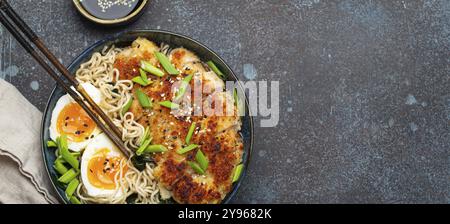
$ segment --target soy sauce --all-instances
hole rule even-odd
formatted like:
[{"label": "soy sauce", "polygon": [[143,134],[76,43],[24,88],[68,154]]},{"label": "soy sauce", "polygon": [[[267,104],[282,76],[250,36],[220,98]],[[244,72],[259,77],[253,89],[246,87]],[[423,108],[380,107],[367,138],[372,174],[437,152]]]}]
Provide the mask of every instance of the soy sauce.
[{"label": "soy sauce", "polygon": [[81,5],[83,6],[85,10],[93,16],[101,19],[108,20],[119,19],[125,17],[134,11],[141,1],[142,0],[80,0]]}]

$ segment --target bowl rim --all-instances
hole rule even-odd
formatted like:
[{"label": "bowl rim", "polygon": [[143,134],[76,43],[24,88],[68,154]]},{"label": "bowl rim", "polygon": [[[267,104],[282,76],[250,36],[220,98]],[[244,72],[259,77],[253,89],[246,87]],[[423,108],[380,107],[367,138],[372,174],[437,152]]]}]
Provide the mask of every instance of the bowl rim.
[{"label": "bowl rim", "polygon": [[140,14],[149,2],[151,0],[142,0],[141,4],[133,11],[128,15],[124,17],[117,19],[110,19],[112,20],[105,19],[101,19],[96,17],[91,14],[81,5],[80,0],[74,0],[72,1],[75,6],[77,10],[82,16],[91,21],[99,24],[106,25],[113,25],[118,24],[129,21]]},{"label": "bowl rim", "polygon": [[[225,67],[229,71],[231,75],[237,82],[241,92],[243,92],[245,97],[244,103],[246,112],[249,120],[249,146],[247,154],[242,162],[244,165],[241,175],[238,181],[232,184],[232,188],[221,202],[221,204],[228,204],[233,197],[234,197],[238,190],[247,173],[251,158],[254,142],[254,124],[252,111],[249,108],[248,96],[245,93],[242,85],[239,79],[231,68],[218,54],[205,45],[194,39],[188,36],[165,30],[145,29],[134,29],[136,30],[123,31],[106,37],[97,41],[88,47],[76,56],[66,68],[72,68],[82,56],[87,54],[103,44],[105,44],[109,41],[113,41],[128,34],[139,33],[156,33],[177,36],[181,38],[195,43],[208,51],[218,59]],[[46,143],[48,139],[44,139],[45,131],[48,127],[45,126],[46,121],[46,117],[49,111],[49,106],[56,91],[58,87],[56,83],[49,96],[42,116],[40,133],[41,145],[41,153],[47,175],[55,192],[57,193],[59,201],[67,204],[68,202],[58,189],[52,178],[49,167],[46,162],[48,159],[46,155]]]}]

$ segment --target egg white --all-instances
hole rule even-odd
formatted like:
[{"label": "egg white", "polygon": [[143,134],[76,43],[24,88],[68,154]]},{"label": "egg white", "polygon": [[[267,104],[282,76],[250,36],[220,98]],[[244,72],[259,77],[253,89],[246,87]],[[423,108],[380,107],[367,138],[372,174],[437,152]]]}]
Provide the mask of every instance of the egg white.
[{"label": "egg white", "polygon": [[[62,134],[57,131],[57,121],[59,115],[66,105],[75,102],[70,95],[66,94],[61,97],[57,102],[52,112],[51,123],[49,129],[50,137],[54,142]],[[102,99],[102,95],[100,91],[96,87],[89,83],[81,84],[91,98],[92,98],[95,103],[99,104]],[[84,140],[80,142],[75,142],[68,140],[68,148],[72,151],[78,152],[81,151],[91,142],[92,138],[87,139],[89,140]],[[96,127],[91,135],[97,136],[100,132],[100,128]]]},{"label": "egg white", "polygon": [[112,196],[113,198],[117,198],[123,196],[123,191],[115,189],[109,190],[111,189],[103,189],[92,185],[89,180],[88,176],[89,168],[88,170],[89,161],[100,151],[104,149],[109,149],[108,155],[111,157],[123,157],[122,153],[119,150],[107,136],[103,133],[95,137],[86,148],[82,155],[81,164],[81,180],[85,188],[88,195],[92,197],[108,197]]}]

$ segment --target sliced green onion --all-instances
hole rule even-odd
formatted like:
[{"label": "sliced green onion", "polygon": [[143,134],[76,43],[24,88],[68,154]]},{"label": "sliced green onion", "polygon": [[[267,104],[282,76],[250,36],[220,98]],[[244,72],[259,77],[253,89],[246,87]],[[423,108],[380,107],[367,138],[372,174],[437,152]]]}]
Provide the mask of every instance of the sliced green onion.
[{"label": "sliced green onion", "polygon": [[239,96],[237,90],[238,89],[234,89],[233,95],[234,97],[235,105],[237,108],[237,114],[240,115],[240,113],[244,111],[243,105],[240,99],[239,100]]},{"label": "sliced green onion", "polygon": [[59,148],[60,142],[60,137],[58,136],[55,141],[56,144]]},{"label": "sliced green onion", "polygon": [[148,83],[148,77],[146,72],[141,68],[139,70],[141,77],[144,82]]},{"label": "sliced green onion", "polygon": [[141,85],[142,86],[146,86],[150,84],[151,83],[147,81],[149,80],[144,80],[141,76],[137,76],[133,78],[132,77],[132,81]]},{"label": "sliced green onion", "polygon": [[66,135],[61,135],[60,138],[60,142],[59,147],[62,158],[68,163],[75,169],[78,170],[79,168],[79,162],[77,158],[71,154],[68,148],[67,137]]},{"label": "sliced green onion", "polygon": [[232,182],[237,182],[235,181],[239,180],[240,177],[242,172],[243,166],[243,164],[239,164],[235,169],[233,177]]},{"label": "sliced green onion", "polygon": [[179,108],[179,104],[174,103],[169,101],[163,101],[158,103],[160,104],[160,105],[170,109],[177,109]]},{"label": "sliced green onion", "polygon": [[127,112],[128,112],[133,102],[133,98],[130,98],[128,102],[124,105],[121,111],[122,116],[123,115]]},{"label": "sliced green onion", "polygon": [[146,61],[141,61],[141,67],[143,70],[152,74],[159,77],[163,77],[164,76],[164,72],[159,69],[158,68],[154,66],[150,63]]},{"label": "sliced green onion", "polygon": [[193,75],[192,74],[187,76],[183,79],[183,80],[180,85],[180,87],[177,93],[175,98],[173,99],[176,101],[180,100],[182,98],[186,91],[186,89],[189,84],[189,83],[192,79]]},{"label": "sliced green onion", "polygon": [[144,153],[159,153],[166,152],[167,150],[167,148],[165,146],[161,145],[149,145],[144,151]]},{"label": "sliced green onion", "polygon": [[136,90],[136,95],[140,104],[143,108],[148,108],[152,107],[152,103],[147,95],[139,89]]},{"label": "sliced green onion", "polygon": [[77,197],[73,196],[71,197],[69,198],[71,199],[69,199],[72,204],[82,204],[78,199]]},{"label": "sliced green onion", "polygon": [[63,164],[67,162],[61,157],[58,157],[55,161],[55,163],[58,162]]},{"label": "sliced green onion", "polygon": [[79,152],[71,152],[71,155],[75,157],[78,157],[82,154]]},{"label": "sliced green onion", "polygon": [[187,135],[185,140],[187,145],[188,143],[189,145],[190,139],[191,139],[193,134],[196,127],[196,122],[193,122],[190,127]]},{"label": "sliced green onion", "polygon": [[156,56],[160,63],[167,72],[172,75],[178,75],[179,73],[179,72],[173,65],[167,57],[166,55],[160,52],[154,52],[155,56]]},{"label": "sliced green onion", "polygon": [[196,160],[200,166],[203,171],[207,171],[206,170],[208,166],[209,161],[208,160],[201,150],[198,150],[195,159],[196,157]]},{"label": "sliced green onion", "polygon": [[188,146],[177,150],[178,155],[179,154],[183,154],[192,150],[198,147],[199,146],[195,144],[192,144],[188,145]]},{"label": "sliced green onion", "polygon": [[65,135],[61,135],[60,137],[59,135],[58,144],[59,148],[62,149],[67,149],[68,151],[68,147],[67,136]]},{"label": "sliced green onion", "polygon": [[57,143],[51,140],[50,140],[48,141],[47,142],[47,147],[52,148],[57,147]]},{"label": "sliced green onion", "polygon": [[189,84],[190,81],[192,80],[193,74],[186,76],[183,80],[183,82]]},{"label": "sliced green onion", "polygon": [[71,198],[71,197],[77,188],[79,184],[79,180],[76,178],[74,178],[74,179],[70,181],[65,191],[67,197],[70,198]]},{"label": "sliced green onion", "polygon": [[146,140],[141,144],[141,145],[136,152],[136,153],[139,157],[149,145],[152,139],[151,138]]},{"label": "sliced green onion", "polygon": [[150,137],[150,132],[149,127],[148,125],[145,129],[143,137],[143,141],[144,141]]},{"label": "sliced green onion", "polygon": [[189,161],[188,163],[194,171],[198,173],[198,174],[202,174],[203,175],[205,173],[203,169],[196,163],[192,162]]},{"label": "sliced green onion", "polygon": [[225,80],[226,78],[225,76],[212,61],[208,61],[207,64],[213,71],[216,75],[218,75],[221,79]]},{"label": "sliced green onion", "polygon": [[76,177],[79,173],[79,171],[75,171],[75,168],[74,170],[73,168],[69,170],[61,176],[58,180],[59,182],[67,184],[68,183],[75,178],[76,178]]},{"label": "sliced green onion", "polygon": [[63,163],[62,159],[61,158],[57,158],[59,159],[56,159],[53,166],[56,171],[61,175],[65,174],[68,170]]}]

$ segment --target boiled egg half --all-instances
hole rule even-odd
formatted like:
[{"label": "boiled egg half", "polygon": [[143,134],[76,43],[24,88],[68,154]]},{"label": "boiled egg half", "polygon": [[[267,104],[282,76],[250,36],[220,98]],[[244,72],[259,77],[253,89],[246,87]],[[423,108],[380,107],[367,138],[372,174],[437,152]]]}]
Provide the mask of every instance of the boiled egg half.
[{"label": "boiled egg half", "polygon": [[127,172],[128,168],[126,165],[126,159],[120,151],[106,135],[103,133],[95,137],[86,148],[81,159],[81,180],[85,188],[88,195],[92,197],[108,197],[117,198],[122,196],[123,192],[115,179],[119,175],[123,175]]},{"label": "boiled egg half", "polygon": [[[51,124],[49,130],[51,139],[55,141],[60,135],[67,135],[68,147],[69,149],[77,152],[83,150],[100,131],[96,124],[82,108],[72,97],[66,94],[58,100],[52,112]],[[95,103],[99,104],[102,99],[102,94],[98,89],[91,84],[87,83],[83,83],[82,86]]]}]

